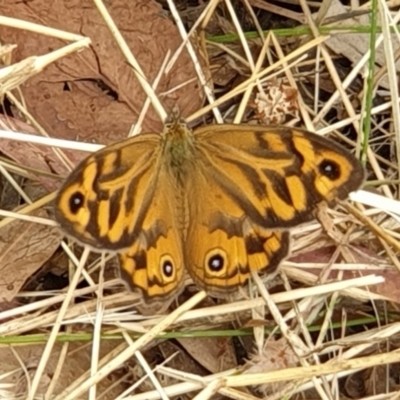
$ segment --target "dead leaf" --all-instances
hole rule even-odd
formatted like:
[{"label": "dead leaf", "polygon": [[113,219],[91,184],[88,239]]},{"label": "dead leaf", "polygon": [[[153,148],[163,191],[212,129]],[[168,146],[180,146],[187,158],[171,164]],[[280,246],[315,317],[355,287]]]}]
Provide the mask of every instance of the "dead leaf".
[{"label": "dead leaf", "polygon": [[[50,174],[55,173],[62,176],[66,176],[69,172],[65,165],[62,163],[51,147],[46,146],[42,146],[32,143],[7,139],[2,139],[0,142],[0,151],[14,161],[19,165],[40,172],[29,174],[30,177],[40,182],[48,191],[52,191],[58,189],[61,180],[52,178],[45,174]],[[28,124],[15,118],[7,117],[0,115],[0,121],[18,131],[33,134],[37,134],[34,128]],[[89,153],[79,151],[71,151],[63,149],[64,152],[72,163],[76,164]]]},{"label": "dead leaf", "polygon": [[[393,302],[400,303],[400,277],[398,271],[393,268],[382,268],[381,265],[386,261],[379,257],[369,249],[365,247],[353,245],[347,249],[352,255],[355,263],[369,264],[371,266],[376,265],[376,269],[371,268],[365,269],[358,268],[355,264],[354,270],[348,270],[340,271],[333,268],[325,278],[329,280],[335,280],[339,279],[339,272],[341,281],[369,275],[374,274],[384,277],[384,281],[380,284],[371,286],[367,289],[374,293],[390,298]],[[331,261],[332,256],[336,250],[336,246],[328,246],[308,252],[305,252],[290,258],[290,261],[301,263],[327,263]],[[313,268],[309,267],[304,270],[319,277],[321,271],[320,267]],[[339,258],[336,262],[341,262]]]},{"label": "dead leaf", "polygon": [[[153,367],[155,366],[164,365],[170,368],[187,373],[191,373],[200,376],[204,376],[207,372],[176,344],[169,340],[167,341],[161,341],[157,346],[153,347],[145,352],[144,355],[148,363]],[[160,383],[164,388],[180,382],[175,378],[171,377],[155,370],[155,375]],[[137,362],[131,369],[134,384],[143,378],[146,374],[141,364]],[[144,379],[134,392],[135,393],[141,393],[154,390],[154,384],[148,379]],[[190,395],[181,394],[180,397],[184,400],[192,398]]]},{"label": "dead leaf", "polygon": [[216,338],[185,338],[177,339],[181,346],[202,366],[212,373],[217,373],[231,368],[235,368],[237,364],[235,353],[231,338]]},{"label": "dead leaf", "polygon": [[[26,280],[40,268],[53,254],[59,245],[62,237],[57,228],[21,220],[15,220],[0,230],[0,286],[1,297],[0,301],[11,301],[20,290]],[[46,216],[45,211],[41,210],[34,214],[38,216]]]},{"label": "dead leaf", "polygon": [[[125,138],[143,105],[146,96],[121,52],[92,1],[65,2],[65,0],[24,2],[13,0],[0,0],[1,14],[88,36],[92,41],[92,47],[59,60],[27,81],[21,88],[28,109],[49,134],[59,138],[99,142],[106,144]],[[108,10],[142,68],[149,82],[153,82],[168,51],[174,52],[182,41],[173,22],[161,15],[161,8],[156,2],[145,0],[125,1],[115,0],[107,4]],[[202,101],[192,63],[184,50],[172,69],[163,76],[157,90],[167,111],[177,104],[185,115],[198,108]],[[0,26],[1,40],[6,43],[14,43],[19,46],[13,54],[17,61],[33,55],[45,54],[64,45],[59,39],[30,32]],[[160,131],[162,123],[151,107],[147,114],[143,127],[145,131]],[[178,90],[170,92],[174,87],[186,83]]]},{"label": "dead leaf", "polygon": [[[368,51],[370,47],[369,39],[369,35],[362,33],[336,33],[330,36],[324,43],[334,52],[342,55],[351,61],[355,66]],[[362,25],[370,25],[370,14],[366,14],[363,16],[355,17],[342,22],[336,22],[334,26],[343,28],[347,26],[352,27]],[[348,11],[346,7],[338,0],[334,0],[330,2],[330,7],[325,17],[332,17],[346,14]],[[380,46],[376,48],[375,61],[377,69],[387,64],[384,46]],[[385,77],[379,81],[379,85],[389,90],[389,80]],[[390,50],[395,53],[399,48],[398,42],[393,35],[393,49]],[[398,74],[400,71],[400,62],[396,62],[396,68]]]},{"label": "dead leaf", "polygon": [[205,374],[205,370],[202,368],[186,353],[176,344],[171,341],[165,341],[159,344],[159,348],[165,360],[170,359],[166,365],[171,368],[199,375],[201,376]]},{"label": "dead leaf", "polygon": [[[19,361],[9,347],[4,347],[0,348],[0,357],[2,361],[0,364],[0,373],[3,377],[1,382],[6,385],[1,393],[8,397],[0,397],[9,399],[13,398],[26,398],[29,386],[28,378],[31,380],[35,374],[37,366],[44,349],[44,345],[39,344],[14,347],[14,351],[19,355]],[[90,344],[74,343],[70,343],[66,357],[64,361],[60,375],[57,380],[53,394],[59,394],[73,382],[79,378],[90,369],[91,355],[91,349]],[[63,344],[56,343],[51,354],[49,361],[41,378],[36,398],[43,398],[50,383],[61,354]],[[118,371],[103,378],[97,385],[97,394],[100,398],[100,394],[104,392],[101,398],[105,400],[111,400],[117,398],[122,393],[125,388],[124,383],[116,384],[115,376]],[[100,357],[113,350],[119,343],[115,341],[104,340],[101,344],[100,349]],[[21,368],[20,360],[28,370],[29,378]]]},{"label": "dead leaf", "polygon": [[[256,354],[252,356],[245,367],[244,374],[250,374],[265,373],[278,370],[281,370],[297,366],[299,362],[298,358],[289,345],[286,339],[283,338],[276,341],[271,340],[266,343],[261,354]],[[258,391],[265,396],[267,396],[277,392],[282,389],[287,382],[277,382],[274,383],[257,386]]]}]

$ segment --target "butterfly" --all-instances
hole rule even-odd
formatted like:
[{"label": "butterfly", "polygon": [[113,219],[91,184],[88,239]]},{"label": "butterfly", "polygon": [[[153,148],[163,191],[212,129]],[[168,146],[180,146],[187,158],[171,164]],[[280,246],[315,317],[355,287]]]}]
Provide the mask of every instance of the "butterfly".
[{"label": "butterfly", "polygon": [[221,124],[201,127],[191,131],[182,120],[175,119],[165,125],[163,133],[141,134],[106,147],[92,154],[82,161],[69,176],[59,191],[55,201],[55,217],[64,231],[79,242],[98,250],[104,250],[117,253],[124,276],[132,287],[140,290],[146,303],[163,302],[175,297],[182,289],[186,270],[197,286],[214,296],[223,297],[234,292],[249,279],[251,272],[273,271],[288,254],[291,228],[315,218],[315,211],[321,203],[333,204],[361,186],[364,179],[364,169],[356,158],[335,142],[305,130],[280,126],[265,126]]}]

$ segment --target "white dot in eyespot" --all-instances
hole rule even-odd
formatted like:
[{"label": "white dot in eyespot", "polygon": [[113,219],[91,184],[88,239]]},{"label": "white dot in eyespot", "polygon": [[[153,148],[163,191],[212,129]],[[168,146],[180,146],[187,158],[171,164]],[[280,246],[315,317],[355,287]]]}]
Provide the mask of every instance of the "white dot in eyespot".
[{"label": "white dot in eyespot", "polygon": [[75,205],[80,205],[82,203],[82,199],[80,197],[75,196],[72,200]]},{"label": "white dot in eyespot", "polygon": [[163,274],[167,277],[171,277],[173,274],[173,270],[174,270],[172,262],[169,260],[167,260],[163,262],[162,267]]},{"label": "white dot in eyespot", "polygon": [[212,256],[209,260],[208,263],[210,270],[214,272],[218,272],[222,269],[224,265],[224,261],[223,257],[219,255],[214,255],[216,256]]}]

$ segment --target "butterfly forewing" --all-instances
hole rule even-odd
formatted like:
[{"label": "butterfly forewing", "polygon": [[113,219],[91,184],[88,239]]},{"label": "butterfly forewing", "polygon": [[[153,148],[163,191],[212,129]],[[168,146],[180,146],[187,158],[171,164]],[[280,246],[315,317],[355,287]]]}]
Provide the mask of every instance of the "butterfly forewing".
[{"label": "butterfly forewing", "polygon": [[289,228],[314,218],[313,212],[318,204],[324,201],[329,203],[346,198],[350,192],[359,188],[364,178],[364,170],[356,158],[334,142],[309,132],[281,127],[262,127],[223,125],[214,135],[211,127],[198,129],[195,133],[199,140],[199,152],[203,161],[197,163],[213,170],[213,179],[216,185],[255,223],[265,228]]},{"label": "butterfly forewing", "polygon": [[117,250],[130,247],[141,230],[141,217],[144,208],[148,208],[156,188],[154,181],[157,175],[157,168],[159,135],[153,135],[149,134],[126,140],[105,148],[91,155],[80,163],[76,169],[72,172],[60,190],[55,201],[56,218],[66,232],[83,243],[102,250]]}]

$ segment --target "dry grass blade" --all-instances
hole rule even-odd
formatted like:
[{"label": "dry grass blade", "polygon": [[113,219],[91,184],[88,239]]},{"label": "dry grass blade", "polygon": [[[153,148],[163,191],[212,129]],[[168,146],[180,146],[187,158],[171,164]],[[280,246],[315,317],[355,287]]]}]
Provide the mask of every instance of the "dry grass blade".
[{"label": "dry grass blade", "polygon": [[133,71],[140,82],[142,86],[148,97],[157,111],[162,121],[166,121],[167,115],[161,103],[155,94],[153,88],[149,84],[145,75],[140,65],[136,60],[123,37],[119,31],[118,28],[101,0],[93,0],[100,13],[106,22],[110,30],[122,52],[133,69]]},{"label": "dry grass blade", "polygon": [[86,380],[76,388],[67,388],[65,391],[55,398],[55,400],[72,400],[88,389],[92,385],[101,380],[106,375],[117,368],[137,351],[150,342],[158,335],[165,331],[172,323],[206,297],[205,292],[200,292],[164,318],[148,332],[139,338],[134,344],[123,351],[115,357],[112,361],[101,368],[93,376]]},{"label": "dry grass blade", "polygon": [[336,361],[333,366],[331,363],[322,365],[294,368],[290,368],[283,370],[262,374],[245,375],[226,378],[226,385],[229,387],[237,387],[262,384],[270,382],[275,382],[291,380],[299,380],[316,377],[319,377],[323,375],[334,374],[343,371],[357,370],[375,366],[396,363],[400,361],[400,353],[384,353],[382,354],[344,361]]}]

